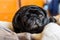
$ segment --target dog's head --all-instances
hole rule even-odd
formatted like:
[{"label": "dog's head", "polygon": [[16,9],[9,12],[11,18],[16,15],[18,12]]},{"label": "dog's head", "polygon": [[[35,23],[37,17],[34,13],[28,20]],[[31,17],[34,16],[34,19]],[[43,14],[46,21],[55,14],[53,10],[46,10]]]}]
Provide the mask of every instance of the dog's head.
[{"label": "dog's head", "polygon": [[14,29],[14,30],[16,33],[23,32],[35,33],[39,33],[43,31],[44,26],[48,23],[49,23],[49,21],[47,17],[47,13],[45,12],[46,11],[41,8],[37,6],[33,6],[31,5],[29,6],[25,6],[20,8],[16,13],[13,19],[13,23],[12,21]]}]

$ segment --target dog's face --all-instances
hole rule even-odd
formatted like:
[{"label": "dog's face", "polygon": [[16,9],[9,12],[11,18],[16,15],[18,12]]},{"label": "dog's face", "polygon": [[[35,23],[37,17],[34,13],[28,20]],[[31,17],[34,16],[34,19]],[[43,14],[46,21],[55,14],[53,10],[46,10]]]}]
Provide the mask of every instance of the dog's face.
[{"label": "dog's face", "polygon": [[44,27],[48,22],[47,14],[46,14],[45,10],[44,10],[41,8],[37,6],[25,6],[20,9],[18,11],[15,15],[13,19],[13,23],[12,21],[15,32],[19,33],[20,32],[25,32],[34,33],[38,33],[42,32]]},{"label": "dog's face", "polygon": [[30,9],[26,12],[22,18],[22,20],[25,26],[25,30],[26,28],[28,32],[29,31],[34,32],[32,31],[37,32],[33,30],[39,30],[37,29],[43,26],[43,19],[45,18],[45,14],[43,12],[36,9],[30,8],[32,9]]},{"label": "dog's face", "polygon": [[30,28],[28,30],[32,29],[43,26],[43,23],[42,22],[45,17],[45,16],[42,11],[35,10],[31,10],[30,8],[30,10],[26,12],[26,14],[22,17],[26,19],[21,19],[25,22],[23,23],[27,25],[24,25],[28,27],[26,28]]}]

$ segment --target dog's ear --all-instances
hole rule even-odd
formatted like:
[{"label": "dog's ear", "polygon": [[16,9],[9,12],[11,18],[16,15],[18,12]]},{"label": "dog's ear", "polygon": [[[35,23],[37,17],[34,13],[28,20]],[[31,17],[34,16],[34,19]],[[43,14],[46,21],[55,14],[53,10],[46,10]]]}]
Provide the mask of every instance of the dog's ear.
[{"label": "dog's ear", "polygon": [[[16,13],[13,18],[12,23],[13,27],[15,32],[17,33],[21,30],[23,29],[21,29],[23,25],[22,22],[21,18],[23,11],[25,11],[27,6],[23,6],[25,7],[21,7]],[[19,26],[20,24],[20,28]],[[17,30],[18,30],[18,31],[17,32]]]},{"label": "dog's ear", "polygon": [[50,17],[49,20],[49,22],[53,22],[56,23],[57,22],[55,18],[54,17]]}]

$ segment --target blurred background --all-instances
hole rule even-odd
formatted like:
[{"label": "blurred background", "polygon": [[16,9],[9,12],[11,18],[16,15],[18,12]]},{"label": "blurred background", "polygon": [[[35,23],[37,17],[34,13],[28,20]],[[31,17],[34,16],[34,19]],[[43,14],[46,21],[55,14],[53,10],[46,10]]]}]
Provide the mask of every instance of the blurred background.
[{"label": "blurred background", "polygon": [[[0,0],[0,21],[6,21],[11,22],[13,18],[14,15],[19,8],[26,5],[36,5],[41,7],[45,9],[46,10],[48,10],[48,4],[52,1],[50,0]],[[58,2],[56,2],[56,3],[57,3]],[[55,0],[55,1],[56,1],[56,0]]]}]

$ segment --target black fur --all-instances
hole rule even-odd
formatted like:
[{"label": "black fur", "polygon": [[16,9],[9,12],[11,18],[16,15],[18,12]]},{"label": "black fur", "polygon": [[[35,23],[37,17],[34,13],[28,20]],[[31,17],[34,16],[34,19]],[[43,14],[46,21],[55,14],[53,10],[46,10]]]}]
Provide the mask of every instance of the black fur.
[{"label": "black fur", "polygon": [[44,10],[40,7],[34,5],[30,5],[28,6],[24,6],[19,9],[16,13],[14,17],[12,22],[14,29],[15,32],[18,33],[23,32],[36,33],[41,33],[43,30],[45,25],[51,22],[54,22],[54,20],[50,20],[47,15],[46,11]]}]

